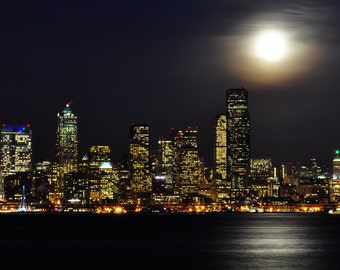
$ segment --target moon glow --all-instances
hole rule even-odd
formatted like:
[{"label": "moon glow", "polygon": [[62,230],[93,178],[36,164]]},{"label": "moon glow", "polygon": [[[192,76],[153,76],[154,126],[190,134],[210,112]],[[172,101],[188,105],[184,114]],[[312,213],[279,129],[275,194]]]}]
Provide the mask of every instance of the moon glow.
[{"label": "moon glow", "polygon": [[256,56],[262,60],[270,62],[277,62],[285,58],[287,54],[287,41],[282,33],[278,31],[273,30],[269,30],[260,33],[255,40],[255,44],[254,48]]}]

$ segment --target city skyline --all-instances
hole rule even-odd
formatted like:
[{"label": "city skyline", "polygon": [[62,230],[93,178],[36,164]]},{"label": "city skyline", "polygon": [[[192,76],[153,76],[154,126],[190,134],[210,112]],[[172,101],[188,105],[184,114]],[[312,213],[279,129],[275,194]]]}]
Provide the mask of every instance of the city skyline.
[{"label": "city skyline", "polygon": [[[69,102],[79,118],[79,158],[83,155],[91,145],[111,145],[113,161],[120,161],[128,151],[129,123],[150,123],[150,142],[155,148],[158,136],[167,136],[172,127],[198,126],[200,154],[208,162],[212,159],[213,125],[216,116],[225,112],[225,89],[244,87],[249,91],[249,110],[251,117],[251,157],[271,157],[274,163],[289,161],[307,163],[310,157],[315,157],[318,163],[330,165],[340,142],[337,124],[338,74],[339,59],[338,46],[339,4],[335,1],[258,1],[254,3],[247,1],[228,2],[216,1],[174,1],[167,3],[160,1],[116,1],[112,3],[96,3],[91,1],[47,3],[39,0],[33,3],[4,1],[2,10],[1,77],[0,84],[3,94],[3,101],[0,110],[0,122],[7,124],[31,124],[33,132],[33,145],[35,161],[49,159],[56,154],[57,113]],[[270,64],[254,56],[250,45],[256,33],[268,29],[274,29],[284,32],[291,48],[286,59]]]}]

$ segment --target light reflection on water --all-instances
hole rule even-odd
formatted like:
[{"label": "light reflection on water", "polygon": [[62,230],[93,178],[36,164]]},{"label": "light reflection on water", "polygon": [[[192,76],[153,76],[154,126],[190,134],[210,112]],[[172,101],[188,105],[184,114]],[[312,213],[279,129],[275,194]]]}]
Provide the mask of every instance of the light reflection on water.
[{"label": "light reflection on water", "polygon": [[32,216],[28,215],[18,216],[0,216],[0,229],[3,233],[0,243],[5,248],[1,254],[4,259],[1,265],[10,267],[14,261],[17,266],[26,266],[27,262],[40,261],[34,267],[41,266],[40,269],[64,269],[66,264],[70,269],[86,269],[95,262],[95,269],[101,269],[109,265],[115,266],[119,265],[121,269],[194,270],[244,270],[248,269],[257,270],[267,269],[298,270],[302,269],[311,270],[340,270],[340,215],[287,213],[243,213],[227,214],[219,214],[185,215],[160,214],[150,215],[125,215],[121,216],[105,215],[72,215]]},{"label": "light reflection on water", "polygon": [[230,226],[226,225],[224,228],[224,237],[219,240],[221,249],[217,253],[219,269],[327,269],[339,269],[338,259],[340,259],[340,250],[338,245],[340,238],[340,233],[335,229],[339,224],[339,218],[331,220],[328,216],[304,215],[271,214],[266,216],[259,216],[237,217],[240,226]]}]

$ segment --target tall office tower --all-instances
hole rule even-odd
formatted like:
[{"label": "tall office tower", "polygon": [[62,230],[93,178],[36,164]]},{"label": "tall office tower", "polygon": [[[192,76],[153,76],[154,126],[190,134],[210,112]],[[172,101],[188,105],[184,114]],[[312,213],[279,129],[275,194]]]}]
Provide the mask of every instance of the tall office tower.
[{"label": "tall office tower", "polygon": [[173,193],[174,184],[173,181],[173,175],[175,160],[175,154],[174,150],[173,141],[169,139],[163,138],[159,138],[158,143],[158,165],[157,165],[155,178],[161,182],[162,180],[162,185],[166,194],[170,194]]},{"label": "tall office tower", "polygon": [[0,143],[1,145],[1,162],[0,166],[2,175],[6,175],[13,174],[19,172],[32,172],[32,131],[30,125],[8,125],[2,124],[1,131],[1,139]]},{"label": "tall office tower", "polygon": [[204,172],[201,159],[200,159],[199,155],[197,138],[198,132],[198,127],[194,128],[189,126],[186,130],[177,130],[179,131],[172,130],[172,133],[175,150],[175,166],[176,164],[175,173],[174,193],[179,194],[182,201],[187,201],[194,200],[198,198],[198,194],[199,184],[204,183]]},{"label": "tall office tower", "polygon": [[340,150],[336,150],[335,152],[335,156],[333,160],[333,179],[340,179]]},{"label": "tall office tower", "polygon": [[[5,198],[5,177],[19,173],[23,174],[27,173],[27,178],[31,177],[30,173],[32,172],[32,132],[31,128],[29,124],[25,125],[10,125],[2,124],[0,132],[0,156],[1,160],[0,167],[1,172],[0,177],[0,189],[1,193],[0,198]],[[16,181],[18,190],[22,188],[22,183]],[[27,192],[30,192],[31,187],[26,186]],[[21,193],[19,190],[19,194]]]},{"label": "tall office tower", "polygon": [[89,149],[89,181],[90,195],[90,199],[91,203],[100,201],[102,199],[101,192],[101,175],[100,170],[102,163],[109,163],[111,162],[110,158],[111,150],[109,146],[105,145],[96,145],[94,146],[90,146]]},{"label": "tall office tower", "polygon": [[56,154],[58,166],[58,171],[59,179],[61,183],[61,188],[60,192],[63,192],[64,184],[63,186],[65,174],[76,172],[78,171],[78,129],[77,116],[73,112],[70,107],[70,103],[67,103],[63,111],[57,114],[58,119],[57,134],[57,144],[56,142],[57,150],[57,154]]},{"label": "tall office tower", "polygon": [[335,156],[333,160],[333,177],[329,182],[330,198],[330,202],[339,202],[340,198],[340,150],[336,149],[338,150],[335,150]]},{"label": "tall office tower", "polygon": [[226,115],[224,114],[219,114],[216,118],[214,124],[214,143],[213,152],[215,176],[223,180],[226,180],[227,176],[227,137],[226,139],[227,133],[227,122]]},{"label": "tall office tower", "polygon": [[118,176],[116,168],[114,168],[110,158],[111,152],[110,146],[106,145],[95,145],[89,147],[89,180],[90,198],[90,202],[96,202],[106,200],[112,200],[117,195],[118,189]]},{"label": "tall office tower", "polygon": [[250,161],[250,117],[248,109],[248,91],[244,87],[240,88],[230,88],[226,90],[226,98],[227,138],[227,177],[231,184],[231,189],[245,189],[247,186],[247,182],[249,173]]},{"label": "tall office tower", "polygon": [[129,162],[131,174],[131,189],[134,194],[134,198],[138,200],[146,200],[147,193],[151,192],[152,183],[150,173],[150,124],[142,124],[130,123],[130,132],[129,155]]},{"label": "tall office tower", "polygon": [[227,123],[226,114],[220,114],[216,116],[213,127],[213,172],[214,177],[213,178],[215,182],[216,186],[216,198],[217,202],[225,203],[225,202],[229,201],[230,195],[230,183],[227,179],[227,137],[226,139],[227,133]]}]

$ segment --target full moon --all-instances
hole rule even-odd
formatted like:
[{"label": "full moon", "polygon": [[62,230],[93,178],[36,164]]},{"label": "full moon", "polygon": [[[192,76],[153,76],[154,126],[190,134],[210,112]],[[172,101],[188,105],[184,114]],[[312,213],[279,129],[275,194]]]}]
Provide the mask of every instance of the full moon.
[{"label": "full moon", "polygon": [[264,31],[259,34],[255,39],[255,47],[254,45],[255,54],[257,57],[265,61],[272,62],[276,62],[284,59],[287,54],[287,41],[283,33],[275,30],[267,30],[269,31]]}]

